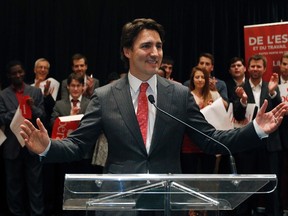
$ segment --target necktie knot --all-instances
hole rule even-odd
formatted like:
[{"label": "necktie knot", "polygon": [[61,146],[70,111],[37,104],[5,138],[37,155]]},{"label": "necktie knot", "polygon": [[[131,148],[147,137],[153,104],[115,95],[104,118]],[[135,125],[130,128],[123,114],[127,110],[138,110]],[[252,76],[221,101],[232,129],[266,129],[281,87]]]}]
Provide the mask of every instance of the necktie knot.
[{"label": "necktie knot", "polygon": [[74,107],[78,105],[76,104],[80,101],[77,99],[72,99],[71,102],[72,102]]},{"label": "necktie knot", "polygon": [[143,82],[140,86],[140,92],[146,92],[148,87],[149,87],[149,85],[146,81],[144,84]]}]

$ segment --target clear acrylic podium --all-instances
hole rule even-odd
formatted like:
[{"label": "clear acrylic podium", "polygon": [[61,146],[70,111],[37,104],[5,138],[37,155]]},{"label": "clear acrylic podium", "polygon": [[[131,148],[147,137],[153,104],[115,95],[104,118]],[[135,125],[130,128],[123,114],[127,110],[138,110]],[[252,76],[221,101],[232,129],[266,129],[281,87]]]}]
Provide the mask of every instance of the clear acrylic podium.
[{"label": "clear acrylic podium", "polygon": [[200,210],[212,210],[216,211],[223,210],[232,210],[253,194],[258,193],[270,193],[274,191],[277,186],[277,180],[276,175],[247,175],[213,174],[211,175],[205,174],[123,174],[119,175],[113,174],[66,174],[64,188],[64,197],[63,210],[70,210],[99,211],[164,211],[166,215],[170,215],[171,211]]}]

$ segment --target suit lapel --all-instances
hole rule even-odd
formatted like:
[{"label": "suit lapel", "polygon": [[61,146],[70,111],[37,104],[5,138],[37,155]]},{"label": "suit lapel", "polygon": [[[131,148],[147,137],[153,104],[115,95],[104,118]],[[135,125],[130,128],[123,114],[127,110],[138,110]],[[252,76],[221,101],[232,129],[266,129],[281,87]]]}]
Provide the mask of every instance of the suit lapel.
[{"label": "suit lapel", "polygon": [[[119,81],[116,85],[112,87],[112,91],[119,110],[122,116],[123,120],[126,123],[127,129],[128,127],[137,142],[146,154],[145,144],[144,146],[144,144],[141,133],[140,129],[136,116],[134,107],[132,103],[132,101],[128,79],[127,75],[126,77],[120,80]],[[130,114],[133,113],[132,115]]]},{"label": "suit lapel", "polygon": [[7,94],[6,97],[7,95],[7,100],[10,100],[10,103],[14,105],[13,106],[17,109],[17,108],[19,105],[16,95],[16,94],[13,90],[11,86],[8,88]]},{"label": "suit lapel", "polygon": [[[157,86],[157,106],[163,110],[169,113],[171,113],[171,106],[173,94],[173,85],[172,85],[165,80],[161,78],[158,77]],[[163,117],[164,114],[157,110],[156,113],[156,117],[155,122],[154,129],[151,142],[150,152],[152,152],[154,148],[155,148],[157,143],[159,143],[160,138],[163,136],[163,132],[165,131],[165,127],[168,125],[164,118]]]},{"label": "suit lapel", "polygon": [[250,85],[249,79],[247,79],[247,81],[245,83],[245,91],[248,97],[248,103],[255,103],[255,101],[251,86]]},{"label": "suit lapel", "polygon": [[260,106],[262,106],[262,104],[263,104],[266,97],[267,94],[268,96],[268,87],[267,82],[266,84],[263,80],[262,82],[261,90],[260,99]]}]

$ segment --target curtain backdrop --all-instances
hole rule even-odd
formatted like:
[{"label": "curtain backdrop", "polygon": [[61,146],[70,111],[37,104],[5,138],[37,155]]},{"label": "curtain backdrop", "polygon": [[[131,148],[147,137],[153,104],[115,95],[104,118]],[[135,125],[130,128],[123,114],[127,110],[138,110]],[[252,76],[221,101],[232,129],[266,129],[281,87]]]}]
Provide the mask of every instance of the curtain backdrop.
[{"label": "curtain backdrop", "polygon": [[25,66],[27,82],[32,82],[34,77],[33,68],[34,63],[37,58],[44,57],[50,61],[51,65],[50,75],[60,81],[67,77],[71,70],[71,56],[75,53],[82,53],[88,57],[88,73],[93,73],[100,81],[102,85],[106,83],[107,75],[112,72],[126,72],[120,59],[119,48],[121,29],[126,22],[142,17],[154,19],[163,25],[166,31],[166,39],[164,45],[164,54],[172,56],[175,61],[173,76],[175,80],[182,82],[188,79],[191,67],[196,65],[198,55],[202,52],[211,52],[215,57],[215,75],[224,80],[228,78],[227,65],[231,57],[236,56],[244,57],[243,26],[247,25],[286,21],[288,20],[288,0],[183,0],[169,1],[147,0],[143,1],[129,0],[83,0],[79,1],[69,0],[5,0],[1,2],[0,24],[1,28],[0,55],[0,62],[1,80],[4,87],[7,83],[5,67],[8,61],[15,59],[22,61]]}]

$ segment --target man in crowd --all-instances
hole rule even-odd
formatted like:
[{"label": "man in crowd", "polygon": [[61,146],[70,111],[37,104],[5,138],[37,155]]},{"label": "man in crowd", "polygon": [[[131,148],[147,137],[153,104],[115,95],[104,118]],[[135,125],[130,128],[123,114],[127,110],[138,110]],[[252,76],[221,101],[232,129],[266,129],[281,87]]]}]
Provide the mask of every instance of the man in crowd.
[{"label": "man in crowd", "polygon": [[[85,82],[83,96],[84,96],[90,99],[91,95],[92,96],[94,89],[98,88],[100,85],[99,80],[95,78],[93,78],[93,74],[89,75],[87,73],[88,66],[87,59],[84,55],[77,53],[72,56],[72,70],[74,73],[78,73],[82,75],[84,78],[84,84]],[[67,83],[67,79],[66,79],[62,81],[61,86],[61,99],[69,97],[68,96]]]},{"label": "man in crowd", "polygon": [[26,146],[23,147],[20,142],[10,128],[10,125],[14,116],[17,112],[17,108],[21,105],[22,113],[28,113],[28,110],[31,110],[31,116],[27,116],[32,122],[36,122],[36,118],[41,118],[43,122],[45,117],[45,113],[43,105],[43,96],[41,90],[26,84],[24,81],[25,71],[20,61],[10,61],[7,66],[7,76],[11,84],[0,93],[0,127],[5,126],[5,134],[7,138],[3,144],[3,155],[5,162],[5,167],[7,190],[7,201],[10,212],[14,215],[37,215],[41,216],[44,212],[42,180],[42,164],[40,163],[39,156],[29,151]]}]

